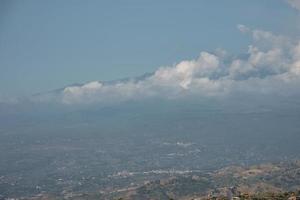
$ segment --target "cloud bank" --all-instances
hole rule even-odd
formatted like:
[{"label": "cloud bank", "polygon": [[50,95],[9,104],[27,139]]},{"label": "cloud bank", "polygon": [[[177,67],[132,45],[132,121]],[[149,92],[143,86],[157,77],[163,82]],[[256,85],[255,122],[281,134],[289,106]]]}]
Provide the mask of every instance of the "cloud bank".
[{"label": "cloud bank", "polygon": [[250,34],[253,39],[253,44],[249,45],[248,51],[243,54],[237,56],[229,55],[224,51],[218,51],[217,53],[201,52],[198,58],[191,60],[184,60],[172,66],[161,67],[152,74],[141,79],[130,79],[109,84],[97,81],[87,83],[80,86],[74,86],[66,87],[62,92],[61,97],[61,101],[66,104],[83,104],[107,102],[124,101],[134,99],[140,99],[152,97],[169,98],[180,98],[189,96],[200,97],[215,97],[238,94],[236,93],[259,95],[269,95],[273,94],[288,95],[296,93],[300,90],[300,41],[296,41],[280,35],[275,35],[270,32],[259,30],[253,30],[243,25],[238,25],[238,29],[243,33]]}]

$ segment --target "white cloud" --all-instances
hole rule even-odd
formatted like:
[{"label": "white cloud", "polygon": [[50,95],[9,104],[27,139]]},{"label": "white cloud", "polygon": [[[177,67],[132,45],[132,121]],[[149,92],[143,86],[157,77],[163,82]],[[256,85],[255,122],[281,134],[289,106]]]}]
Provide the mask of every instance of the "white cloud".
[{"label": "white cloud", "polygon": [[177,85],[183,88],[184,89],[188,89],[190,85],[195,77],[209,77],[209,76],[217,71],[219,66],[219,61],[218,57],[212,54],[206,52],[202,52],[197,60],[185,61],[183,61],[176,65],[172,67],[166,67],[158,69],[151,78],[152,81],[159,84],[166,85]]},{"label": "white cloud", "polygon": [[245,33],[250,32],[250,29],[246,26],[242,24],[238,24],[237,27],[242,33]]},{"label": "white cloud", "polygon": [[290,71],[294,74],[300,76],[300,40],[299,42],[292,50],[292,60],[293,60]]},{"label": "white cloud", "polygon": [[294,8],[298,10],[300,10],[300,0],[287,0],[288,3]]},{"label": "white cloud", "polygon": [[293,41],[286,37],[275,35],[269,32],[258,30],[253,30],[243,25],[238,25],[238,29],[245,33],[250,33],[254,42],[249,47],[246,57],[232,56],[234,59],[228,60],[225,55],[225,50],[215,54],[205,52],[201,52],[198,58],[193,60],[186,60],[172,66],[159,68],[152,75],[140,80],[130,80],[108,84],[99,82],[92,82],[79,86],[66,87],[62,93],[62,98],[63,102],[69,104],[80,103],[111,102],[153,97],[170,98],[174,98],[191,96],[198,97],[233,95],[237,93],[243,93],[259,95],[262,94],[283,94],[297,92],[300,88],[300,41]]},{"label": "white cloud", "polygon": [[267,50],[271,48],[280,48],[282,49],[291,48],[292,42],[290,38],[280,35],[276,35],[270,32],[262,30],[255,29],[251,29],[248,27],[244,25],[237,25],[237,27],[241,32],[247,34],[245,33],[250,34],[253,39],[253,44],[261,49]]}]

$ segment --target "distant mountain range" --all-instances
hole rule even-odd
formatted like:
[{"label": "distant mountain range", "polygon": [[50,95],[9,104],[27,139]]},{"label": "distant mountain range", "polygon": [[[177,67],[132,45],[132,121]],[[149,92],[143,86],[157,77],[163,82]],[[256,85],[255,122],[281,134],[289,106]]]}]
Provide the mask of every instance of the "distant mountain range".
[{"label": "distant mountain range", "polygon": [[[119,79],[104,81],[95,81],[105,85],[113,85],[119,83],[125,83],[130,81],[136,83],[136,82],[144,80],[153,75],[155,73],[151,72],[153,73],[145,73],[142,75],[134,77],[128,77]],[[80,87],[84,85],[89,82],[85,82],[87,83],[75,83],[65,86],[61,88],[56,89],[44,92],[40,92],[32,95],[36,97],[49,94],[59,94],[64,91],[65,88],[70,87],[76,87],[74,86]]]}]

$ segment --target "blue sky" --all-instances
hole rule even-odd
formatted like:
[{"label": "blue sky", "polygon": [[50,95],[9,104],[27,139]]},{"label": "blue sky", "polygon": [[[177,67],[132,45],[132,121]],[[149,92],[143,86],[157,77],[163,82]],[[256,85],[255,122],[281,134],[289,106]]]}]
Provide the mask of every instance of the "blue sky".
[{"label": "blue sky", "polygon": [[54,89],[75,83],[79,83],[97,80],[110,80],[126,77],[130,77],[157,70],[161,66],[168,66],[183,60],[198,57],[201,51],[211,52],[218,48],[223,48],[234,54],[247,51],[251,38],[244,35],[236,28],[237,24],[243,24],[251,28],[260,29],[297,38],[299,31],[299,12],[291,7],[283,0],[229,0],[223,1],[217,0],[171,1],[143,1],[139,0],[117,1],[13,1],[0,1],[0,96],[21,96]]}]

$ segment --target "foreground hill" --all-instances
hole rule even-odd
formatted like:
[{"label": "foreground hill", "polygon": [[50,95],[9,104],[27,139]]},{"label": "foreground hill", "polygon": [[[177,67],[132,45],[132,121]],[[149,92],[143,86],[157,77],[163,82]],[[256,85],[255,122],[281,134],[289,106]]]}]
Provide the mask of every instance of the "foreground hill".
[{"label": "foreground hill", "polygon": [[[247,167],[239,166],[232,166],[209,172],[195,172],[169,173],[169,175],[159,180],[145,181],[139,184],[133,183],[125,188],[112,188],[106,191],[75,193],[64,192],[60,197],[49,194],[40,194],[30,199],[46,199],[114,199],[133,200],[146,199],[160,200],[179,199],[183,200],[194,199],[227,199],[231,198],[240,199],[298,199],[297,196],[300,195],[300,161],[294,161],[292,162],[270,163]],[[121,182],[123,177],[119,177]]]},{"label": "foreground hill", "polygon": [[[246,198],[248,196],[253,197],[250,199],[287,199],[292,196],[295,195],[300,188],[300,162],[298,161],[287,163],[265,164],[248,167],[234,166],[229,167],[206,174],[196,173],[178,176],[173,176],[162,180],[149,182],[133,190],[126,192],[122,195],[124,199],[202,199],[233,196]],[[288,191],[295,191],[295,193],[288,193]]]}]

